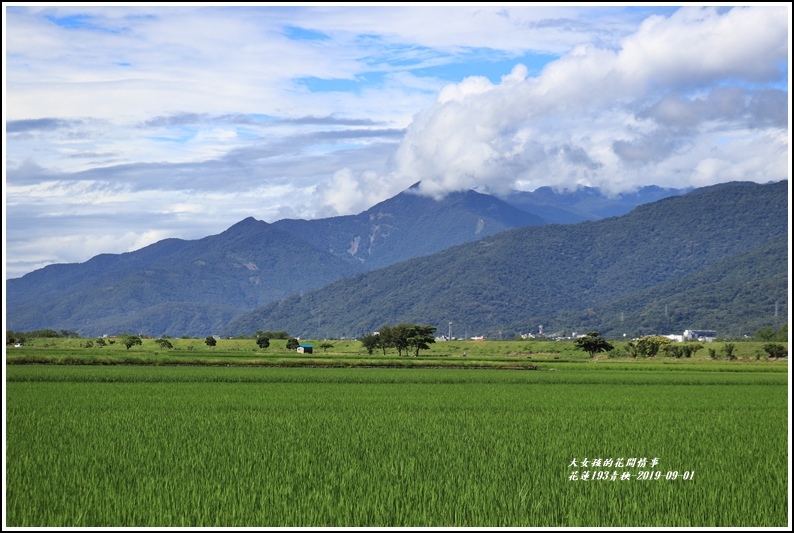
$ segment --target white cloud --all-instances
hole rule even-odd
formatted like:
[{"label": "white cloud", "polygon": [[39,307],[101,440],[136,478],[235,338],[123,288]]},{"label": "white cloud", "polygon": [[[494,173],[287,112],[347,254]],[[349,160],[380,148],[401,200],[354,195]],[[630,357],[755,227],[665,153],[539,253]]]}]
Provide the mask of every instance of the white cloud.
[{"label": "white cloud", "polygon": [[[438,196],[446,192],[480,186],[499,191],[522,184],[574,187],[578,184],[606,187],[618,192],[646,184],[649,174],[662,183],[693,168],[705,169],[697,174],[699,182],[715,180],[715,147],[705,142],[714,128],[727,132],[757,127],[758,131],[744,134],[764,138],[782,130],[786,107],[780,97],[776,109],[759,118],[757,102],[769,102],[768,92],[760,99],[753,89],[721,88],[722,83],[780,82],[780,62],[786,58],[786,8],[739,8],[722,13],[713,8],[680,10],[670,18],[651,17],[615,51],[584,44],[546,67],[538,77],[524,79],[526,71],[518,69],[495,85],[480,77],[471,77],[443,89],[435,105],[415,117],[398,152],[396,174],[422,178],[422,191]],[[753,164],[736,165],[736,154],[749,155],[731,143],[719,152],[719,168],[733,168],[720,176],[747,179],[760,179],[761,172],[752,172]],[[695,89],[705,92],[705,98],[681,96]],[[668,175],[648,167],[651,163],[665,169]],[[771,151],[778,153],[781,145],[775,142]],[[723,50],[736,50],[736,54],[723,54]]]},{"label": "white cloud", "polygon": [[378,202],[395,195],[404,190],[412,184],[401,181],[389,175],[378,174],[371,171],[355,172],[349,168],[344,168],[334,173],[333,177],[320,185],[316,191],[320,204],[327,208],[319,213],[323,216],[328,216],[352,214],[362,212]]},{"label": "white cloud", "polygon": [[779,62],[786,59],[790,8],[761,6],[757,7],[737,7],[723,13],[716,7],[688,7],[680,9],[669,18],[654,16],[644,22],[637,33],[625,38],[617,64],[618,70],[628,79],[635,78],[641,85],[652,84],[691,86],[733,78],[759,82],[777,79]]}]

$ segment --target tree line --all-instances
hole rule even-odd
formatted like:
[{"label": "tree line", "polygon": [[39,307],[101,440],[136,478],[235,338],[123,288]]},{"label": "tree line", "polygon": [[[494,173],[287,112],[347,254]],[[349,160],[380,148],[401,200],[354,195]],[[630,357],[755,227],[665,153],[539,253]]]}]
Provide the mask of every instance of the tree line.
[{"label": "tree line", "polygon": [[[674,343],[667,337],[652,335],[633,340],[617,349],[597,332],[593,331],[575,340],[576,347],[588,353],[591,358],[599,353],[615,351],[616,355],[647,358],[662,354],[670,357],[689,358],[704,347],[697,343]],[[399,356],[411,354],[418,357],[420,350],[428,350],[431,344],[435,343],[436,326],[402,323],[394,326],[384,325],[376,332],[362,336],[358,339],[370,356],[378,349],[385,355],[389,349],[396,349]],[[778,329],[764,328],[754,333],[753,340],[766,342],[761,348],[769,358],[777,359],[788,355],[788,348],[780,342],[788,341],[788,325],[784,324]],[[24,343],[26,339],[41,338],[81,338],[76,331],[46,329],[27,332],[6,331],[6,345]],[[259,331],[252,336],[260,350],[269,348],[271,339],[287,339],[286,350],[293,350],[299,346],[298,339],[289,335],[286,331]],[[724,343],[720,353],[715,349],[707,349],[712,359],[736,360],[734,342]],[[142,336],[123,332],[116,337],[128,350],[134,346],[142,344]],[[84,347],[91,348],[95,346],[102,347],[117,342],[112,338],[98,338],[94,340],[87,340]],[[169,337],[165,335],[155,341],[161,349],[174,349]],[[207,336],[204,340],[209,347],[215,346],[218,340],[213,336]],[[325,341],[319,347],[325,351],[334,345]]]},{"label": "tree line", "polygon": [[43,329],[26,332],[7,330],[6,333],[6,344],[24,343],[27,338],[79,338],[79,334],[76,332],[63,329],[59,331],[51,329]]},{"label": "tree line", "polygon": [[[689,358],[704,347],[698,343],[674,343],[668,337],[652,335],[630,341],[622,348],[622,352],[632,358],[649,358],[661,354],[676,358]],[[587,352],[591,359],[598,353],[615,351],[614,346],[601,336],[599,332],[590,332],[585,335],[576,339],[574,343],[581,350]],[[723,344],[720,354],[715,348],[709,348],[708,352],[711,359],[718,359],[737,360],[735,353],[736,345],[730,341]],[[777,359],[788,356],[787,347],[782,344],[774,342],[767,342],[761,347],[769,359]],[[764,333],[770,338],[776,338],[774,330]],[[787,332],[787,326],[783,326],[779,332]],[[760,358],[761,354],[757,352],[756,359]]]},{"label": "tree line", "polygon": [[358,339],[371,356],[375,350],[381,350],[385,356],[387,349],[396,349],[399,356],[411,353],[415,356],[419,356],[419,351],[429,349],[429,345],[435,342],[435,326],[402,323],[394,326],[384,325],[376,332],[364,335]]}]

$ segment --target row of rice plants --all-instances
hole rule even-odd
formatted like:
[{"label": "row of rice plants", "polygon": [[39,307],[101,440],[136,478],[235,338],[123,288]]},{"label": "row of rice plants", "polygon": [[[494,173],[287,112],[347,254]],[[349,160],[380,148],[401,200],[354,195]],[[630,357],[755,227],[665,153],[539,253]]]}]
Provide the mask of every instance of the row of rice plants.
[{"label": "row of rice plants", "polygon": [[662,384],[693,385],[724,384],[785,385],[788,381],[787,368],[776,365],[750,365],[745,372],[734,370],[727,372],[712,368],[709,363],[670,370],[649,364],[642,367],[615,365],[586,366],[575,364],[540,365],[538,371],[528,370],[524,371],[488,369],[469,370],[436,368],[432,369],[414,368],[337,368],[202,366],[70,366],[48,365],[15,365],[6,367],[6,381],[11,382],[39,381],[62,382],[178,382],[331,383],[452,383],[509,384],[551,383],[586,384]]},{"label": "row of rice plants", "polygon": [[[565,382],[581,373],[421,370],[80,368],[74,371],[140,371],[138,380],[99,381],[96,372],[81,380],[74,375],[63,381],[10,380],[7,384],[7,521],[12,526],[685,526],[780,526],[786,524],[786,383],[751,385],[752,374],[739,384],[719,384],[703,373],[703,385],[625,384],[626,372],[592,384]],[[600,468],[631,473],[630,480],[583,480],[582,458],[659,458],[658,472],[678,471],[678,479],[638,480],[639,468]],[[242,370],[254,370],[260,380],[240,380]],[[185,372],[190,380],[173,380],[176,371]],[[683,480],[683,472],[695,472],[695,479]],[[532,381],[542,374],[555,381]],[[160,382],[151,376],[165,369]]]}]

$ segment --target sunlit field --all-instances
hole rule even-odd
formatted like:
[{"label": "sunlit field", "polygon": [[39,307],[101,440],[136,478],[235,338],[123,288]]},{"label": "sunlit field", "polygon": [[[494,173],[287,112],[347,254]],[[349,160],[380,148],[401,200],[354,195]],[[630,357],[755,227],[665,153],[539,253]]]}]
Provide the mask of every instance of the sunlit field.
[{"label": "sunlit field", "polygon": [[[132,365],[7,365],[7,525],[28,527],[193,526],[705,526],[744,527],[787,525],[787,362],[654,361],[588,361],[571,352],[569,362],[541,356],[535,370],[355,368],[289,368],[246,366]],[[494,354],[483,358],[532,361],[533,355]],[[439,360],[465,359],[459,355],[437,355]]]}]

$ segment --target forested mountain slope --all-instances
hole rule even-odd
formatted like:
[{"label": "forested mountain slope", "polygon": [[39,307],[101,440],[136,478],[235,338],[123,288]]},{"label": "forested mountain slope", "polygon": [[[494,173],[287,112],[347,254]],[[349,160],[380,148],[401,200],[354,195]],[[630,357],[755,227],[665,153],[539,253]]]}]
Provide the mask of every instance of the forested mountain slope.
[{"label": "forested mountain slope", "polygon": [[321,337],[354,336],[377,329],[381,324],[407,321],[446,327],[448,321],[465,325],[470,332],[490,332],[568,313],[595,308],[675,281],[762,246],[788,239],[788,181],[769,184],[737,182],[707,187],[637,207],[627,215],[577,224],[528,227],[507,231],[435,254],[336,282],[320,290],[282,300],[236,318],[225,331],[229,335],[250,334],[259,329],[287,330],[296,335]]}]

